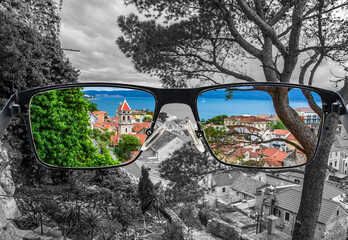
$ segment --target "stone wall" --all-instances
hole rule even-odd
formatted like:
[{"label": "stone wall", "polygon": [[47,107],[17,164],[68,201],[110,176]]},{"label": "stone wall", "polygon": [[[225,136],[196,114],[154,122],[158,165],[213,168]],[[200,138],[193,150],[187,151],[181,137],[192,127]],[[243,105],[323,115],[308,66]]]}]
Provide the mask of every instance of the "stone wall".
[{"label": "stone wall", "polygon": [[233,240],[250,240],[253,238],[249,238],[247,235],[243,234],[241,228],[233,224],[228,223],[222,220],[214,218],[208,221],[207,230],[214,235],[218,236],[224,239]]}]

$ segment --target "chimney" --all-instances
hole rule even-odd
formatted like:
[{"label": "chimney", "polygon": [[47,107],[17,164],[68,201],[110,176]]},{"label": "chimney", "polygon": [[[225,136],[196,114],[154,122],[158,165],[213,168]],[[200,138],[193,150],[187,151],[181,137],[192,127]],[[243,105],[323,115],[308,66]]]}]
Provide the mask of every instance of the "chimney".
[{"label": "chimney", "polygon": [[269,235],[271,235],[275,233],[275,230],[276,222],[278,218],[276,216],[272,215],[271,215],[267,217],[268,224],[267,225],[267,231]]}]

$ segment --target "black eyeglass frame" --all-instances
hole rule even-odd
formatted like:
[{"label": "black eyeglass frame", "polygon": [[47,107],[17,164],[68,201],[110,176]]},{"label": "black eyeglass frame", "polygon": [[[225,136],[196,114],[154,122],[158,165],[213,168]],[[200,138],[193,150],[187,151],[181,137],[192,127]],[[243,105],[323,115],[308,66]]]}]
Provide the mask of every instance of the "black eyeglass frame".
[{"label": "black eyeglass frame", "polygon": [[18,92],[12,95],[0,113],[0,135],[6,128],[13,117],[18,116],[23,118],[27,128],[29,140],[31,147],[36,159],[44,166],[53,169],[69,169],[80,170],[103,169],[115,167],[122,167],[132,163],[137,160],[142,153],[142,150],[132,161],[118,165],[98,167],[88,167],[78,168],[54,166],[41,161],[36,150],[32,133],[30,118],[30,101],[36,95],[43,92],[54,90],[61,90],[70,88],[85,87],[103,87],[124,88],[143,91],[150,93],[155,98],[155,106],[153,118],[150,128],[147,132],[148,138],[152,134],[161,109],[165,104],[178,103],[189,105],[191,109],[196,122],[197,127],[196,134],[198,138],[202,140],[216,160],[223,164],[230,166],[257,169],[257,168],[268,169],[281,169],[299,167],[309,164],[315,157],[319,148],[322,136],[322,131],[320,130],[317,147],[312,159],[301,165],[284,167],[258,167],[235,165],[225,162],[217,158],[210,147],[205,137],[200,121],[197,105],[197,98],[204,92],[219,89],[241,87],[279,87],[298,88],[315,92],[322,98],[323,113],[321,125],[324,127],[326,116],[331,113],[335,113],[343,117],[343,124],[348,132],[348,111],[342,98],[339,93],[329,90],[316,87],[296,84],[286,83],[256,82],[224,84],[193,88],[156,88],[144,86],[112,83],[96,83],[82,83],[55,85],[30,89]]}]

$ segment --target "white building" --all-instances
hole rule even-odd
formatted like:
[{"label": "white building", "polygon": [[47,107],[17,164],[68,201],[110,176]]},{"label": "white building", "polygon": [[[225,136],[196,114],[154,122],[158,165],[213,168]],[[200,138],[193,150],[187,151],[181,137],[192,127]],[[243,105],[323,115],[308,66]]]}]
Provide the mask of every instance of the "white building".
[{"label": "white building", "polygon": [[298,107],[300,108],[296,108],[295,110],[303,120],[304,120],[305,124],[310,125],[315,124],[319,124],[321,119],[320,118],[318,114],[314,112],[312,108],[308,107]]}]

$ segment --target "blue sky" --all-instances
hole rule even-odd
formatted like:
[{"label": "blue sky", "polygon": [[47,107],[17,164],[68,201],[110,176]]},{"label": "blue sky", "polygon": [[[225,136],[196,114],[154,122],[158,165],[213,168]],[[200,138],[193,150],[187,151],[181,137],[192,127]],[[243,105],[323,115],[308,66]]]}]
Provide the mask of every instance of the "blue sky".
[{"label": "blue sky", "polygon": [[[73,52],[65,52],[75,67],[81,71],[80,78],[80,82],[89,82],[96,81],[122,83],[160,87],[161,85],[158,78],[137,72],[134,67],[130,59],[126,58],[115,43],[117,37],[121,36],[121,32],[116,23],[117,17],[121,15],[127,15],[132,12],[138,13],[134,6],[125,6],[122,0],[72,0],[68,1],[63,1],[62,11],[61,32],[61,37],[62,47],[66,48],[79,49],[81,53]],[[340,75],[335,66],[326,62],[317,72],[317,79],[314,85],[321,87],[333,89],[333,84],[328,81],[333,78],[331,72]],[[262,71],[258,62],[254,62],[245,67],[245,71],[254,77],[263,76]],[[297,74],[295,73],[292,78],[296,79]]]}]

